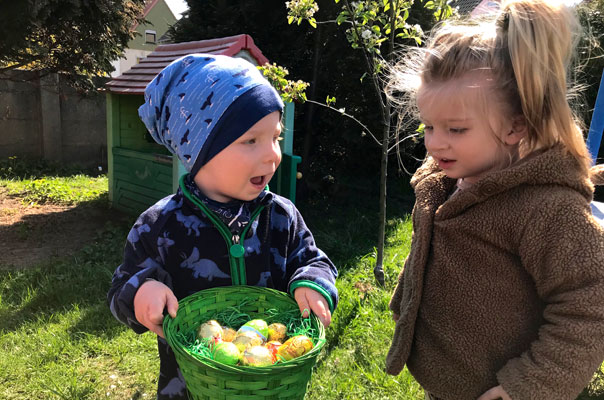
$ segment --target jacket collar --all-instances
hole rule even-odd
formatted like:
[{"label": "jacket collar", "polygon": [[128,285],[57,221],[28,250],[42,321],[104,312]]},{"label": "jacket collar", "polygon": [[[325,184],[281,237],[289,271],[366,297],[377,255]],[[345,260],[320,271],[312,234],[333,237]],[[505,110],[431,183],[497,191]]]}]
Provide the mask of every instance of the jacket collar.
[{"label": "jacket collar", "polygon": [[491,197],[521,185],[527,185],[531,186],[546,185],[565,186],[580,193],[588,202],[592,201],[594,188],[588,175],[583,172],[574,158],[564,150],[561,146],[557,145],[549,149],[533,153],[511,167],[491,173],[468,188],[461,191],[449,199],[450,194],[455,186],[455,180],[447,177],[430,156],[412,177],[411,184],[415,189],[419,205],[435,210],[442,205],[440,212],[441,217],[454,215],[474,204],[482,202]]}]

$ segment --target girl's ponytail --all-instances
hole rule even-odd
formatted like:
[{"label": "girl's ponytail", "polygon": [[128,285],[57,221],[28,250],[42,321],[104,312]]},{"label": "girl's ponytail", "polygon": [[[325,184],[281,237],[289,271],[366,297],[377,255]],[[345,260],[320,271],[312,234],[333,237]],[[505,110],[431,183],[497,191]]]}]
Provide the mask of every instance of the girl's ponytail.
[{"label": "girl's ponytail", "polygon": [[550,0],[509,0],[503,2],[498,23],[498,43],[497,50],[509,53],[500,57],[509,60],[515,79],[522,112],[527,121],[528,133],[523,149],[526,153],[543,148],[548,148],[561,142],[587,171],[591,163],[581,131],[577,124],[567,98],[568,86],[567,79],[571,60],[574,52],[579,24],[574,13],[561,3]]}]

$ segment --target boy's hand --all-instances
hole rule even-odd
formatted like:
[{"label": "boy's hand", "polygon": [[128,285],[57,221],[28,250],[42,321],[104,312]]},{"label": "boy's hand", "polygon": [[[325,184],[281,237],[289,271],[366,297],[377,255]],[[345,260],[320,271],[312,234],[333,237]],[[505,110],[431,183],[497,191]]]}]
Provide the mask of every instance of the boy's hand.
[{"label": "boy's hand", "polygon": [[500,399],[505,400],[512,400],[502,387],[501,385],[500,385],[489,390],[479,397],[477,400],[496,400]]},{"label": "boy's hand", "polygon": [[167,307],[168,313],[172,318],[176,317],[176,313],[178,309],[178,301],[170,288],[159,281],[150,280],[143,283],[139,288],[134,299],[134,310],[137,321],[151,331],[164,338],[162,325],[164,317],[163,310]]},{"label": "boy's hand", "polygon": [[298,304],[303,317],[306,318],[309,316],[309,310],[312,310],[324,326],[328,327],[331,322],[331,314],[327,302],[323,296],[316,291],[306,287],[300,287],[294,290],[294,296],[297,303]]}]

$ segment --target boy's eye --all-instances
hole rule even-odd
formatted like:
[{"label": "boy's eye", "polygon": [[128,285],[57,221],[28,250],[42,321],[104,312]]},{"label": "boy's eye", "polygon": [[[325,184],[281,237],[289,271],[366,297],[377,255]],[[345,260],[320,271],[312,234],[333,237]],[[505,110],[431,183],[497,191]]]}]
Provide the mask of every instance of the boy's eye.
[{"label": "boy's eye", "polygon": [[254,138],[252,138],[247,140],[243,143],[250,144],[254,144],[256,143],[256,139]]}]

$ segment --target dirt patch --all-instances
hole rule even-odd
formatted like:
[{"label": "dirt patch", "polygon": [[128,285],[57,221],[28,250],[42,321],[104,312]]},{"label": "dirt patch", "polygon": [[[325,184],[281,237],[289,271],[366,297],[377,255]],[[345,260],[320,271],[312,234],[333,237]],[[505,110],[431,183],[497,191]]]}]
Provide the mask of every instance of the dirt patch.
[{"label": "dirt patch", "polygon": [[57,257],[64,257],[70,255],[94,239],[95,235],[103,228],[108,220],[113,218],[112,211],[88,205],[68,206],[46,204],[42,205],[24,204],[20,198],[9,196],[0,187],[0,268],[11,266],[20,268],[30,266]]}]

